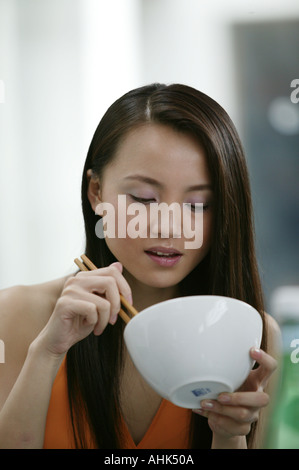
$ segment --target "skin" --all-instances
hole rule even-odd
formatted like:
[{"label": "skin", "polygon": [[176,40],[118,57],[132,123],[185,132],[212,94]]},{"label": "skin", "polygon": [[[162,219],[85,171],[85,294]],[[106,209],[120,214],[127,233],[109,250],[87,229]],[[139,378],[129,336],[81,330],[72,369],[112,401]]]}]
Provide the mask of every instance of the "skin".
[{"label": "skin", "polygon": [[[213,230],[213,193],[211,189],[199,189],[190,191],[190,186],[212,184],[206,163],[204,152],[199,143],[187,134],[178,133],[167,127],[158,125],[148,125],[131,131],[120,146],[114,159],[105,169],[101,181],[88,173],[89,181],[88,196],[94,211],[100,202],[110,202],[116,207],[117,194],[132,194],[136,197],[156,199],[160,202],[203,202],[208,208],[204,211],[203,234],[203,244],[199,249],[189,250],[184,249],[184,239],[174,238],[172,233],[168,239],[163,238],[160,230],[158,239],[106,239],[107,244],[119,261],[107,267],[35,286],[18,286],[0,292],[0,325],[1,337],[6,347],[6,363],[0,367],[0,448],[41,448],[43,444],[45,423],[53,381],[66,353],[71,346],[91,333],[101,335],[108,323],[115,324],[120,308],[120,293],[139,310],[157,302],[179,295],[177,284],[208,254]],[[220,395],[217,400],[202,402],[203,411],[195,410],[205,415],[213,432],[213,448],[241,448],[246,446],[245,437],[269,399],[265,389],[277,364],[272,355],[272,343],[276,344],[276,324],[268,316],[269,330],[270,354],[260,351],[252,351],[251,355],[261,367],[251,372],[242,389],[234,393]],[[134,441],[139,442],[148,428],[161,402],[161,398],[143,381],[127,354],[121,384],[121,402],[123,415]],[[161,245],[178,249],[182,254],[180,261],[173,267],[162,267],[153,262],[144,251],[153,246]],[[159,186],[146,184],[142,181],[127,178],[133,174],[145,175],[159,182]],[[229,398],[230,402],[224,402],[224,396]]]},{"label": "skin", "polygon": [[[188,202],[193,203],[197,202],[206,204],[203,220],[203,243],[199,249],[186,250],[184,246],[188,239],[184,238],[173,238],[171,229],[169,239],[162,238],[163,234],[161,227],[158,228],[158,238],[108,238],[106,242],[110,250],[124,267],[124,275],[134,293],[134,305],[140,310],[151,303],[173,297],[177,294],[177,284],[194,268],[199,264],[209,251],[212,231],[213,211],[213,193],[211,189],[189,190],[189,188],[201,185],[205,188],[211,185],[211,180],[208,170],[203,150],[197,141],[189,135],[178,133],[165,126],[147,125],[133,130],[124,140],[113,161],[104,171],[102,182],[97,178],[91,178],[88,195],[94,212],[100,202],[108,202],[116,208],[116,219],[118,218],[117,203],[119,194],[125,194],[127,198],[127,204],[136,202],[135,197],[159,203],[163,202],[169,205],[174,202],[181,204]],[[179,263],[170,268],[160,267],[150,260],[145,251],[156,245],[177,249],[183,255]],[[140,178],[149,177],[160,185],[146,183]],[[149,203],[145,202],[148,215],[147,220],[150,226]],[[194,212],[191,216],[194,221]]]},{"label": "skin", "polygon": [[217,400],[203,400],[201,403],[201,409],[194,412],[206,417],[210,427],[213,432],[213,446],[217,447],[223,444],[227,448],[236,446],[237,447],[246,448],[246,444],[245,439],[239,436],[246,436],[250,431],[252,423],[259,420],[260,411],[269,404],[269,395],[265,390],[273,373],[277,366],[277,361],[263,350],[253,348],[250,352],[251,357],[256,360],[259,365],[258,369],[251,371],[248,377],[240,389],[233,393],[223,393],[218,396]]},{"label": "skin", "polygon": [[[170,298],[176,294],[176,286],[206,255],[210,246],[213,224],[213,194],[211,190],[188,192],[186,188],[200,184],[207,187],[212,185],[203,149],[194,138],[186,134],[177,133],[169,127],[158,125],[151,125],[137,129],[129,134],[122,144],[112,164],[105,170],[102,183],[97,179],[91,180],[89,196],[93,210],[102,201],[109,202],[117,208],[116,194],[138,195],[139,197],[170,204],[174,201],[182,202],[197,201],[209,205],[204,214],[203,237],[202,247],[197,250],[184,250],[184,238],[169,240],[171,246],[180,250],[183,254],[181,262],[173,268],[161,268],[154,265],[143,252],[152,245],[151,241],[142,239],[108,239],[107,243],[110,249],[126,268],[124,274],[134,293],[134,305],[141,309],[155,302]],[[231,394],[221,394],[217,400],[203,400],[201,404],[203,410],[193,410],[207,417],[214,435],[213,446],[246,447],[245,439],[240,437],[248,434],[252,423],[258,419],[260,409],[268,404],[269,396],[263,391],[276,367],[276,360],[261,350],[252,349],[251,356],[261,365],[257,370],[251,372],[241,391]],[[153,185],[144,184],[137,179],[130,179],[127,184],[127,178],[136,174],[147,175],[162,184],[158,191]],[[168,240],[162,243],[168,247]]]}]

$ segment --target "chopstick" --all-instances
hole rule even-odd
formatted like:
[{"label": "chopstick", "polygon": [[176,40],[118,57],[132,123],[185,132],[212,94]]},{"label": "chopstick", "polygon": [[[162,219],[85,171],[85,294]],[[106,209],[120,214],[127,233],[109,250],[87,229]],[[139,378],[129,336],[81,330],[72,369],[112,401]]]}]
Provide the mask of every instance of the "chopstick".
[{"label": "chopstick", "polygon": [[[84,261],[83,262],[79,259],[77,257],[74,261],[81,271],[86,271],[98,269],[87,256],[83,254],[80,258]],[[138,314],[138,311],[124,298],[122,294],[120,294],[121,304],[128,312],[131,316],[132,317]],[[120,309],[120,310],[119,314],[126,324],[127,323],[128,323],[131,319],[123,309]]]}]

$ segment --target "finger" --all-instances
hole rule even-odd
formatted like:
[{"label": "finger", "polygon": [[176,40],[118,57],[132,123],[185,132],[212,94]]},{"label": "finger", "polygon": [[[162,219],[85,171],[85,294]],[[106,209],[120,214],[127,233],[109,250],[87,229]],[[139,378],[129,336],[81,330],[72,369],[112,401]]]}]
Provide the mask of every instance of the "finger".
[{"label": "finger", "polygon": [[82,323],[86,326],[90,325],[93,327],[90,332],[93,331],[95,335],[100,335],[104,330],[109,322],[110,316],[111,305],[109,301],[102,297],[93,294],[88,292],[82,291],[81,295],[75,299],[72,297],[66,296],[66,300],[68,303],[68,305],[73,305],[72,311],[82,319]]},{"label": "finger", "polygon": [[91,278],[95,277],[98,278],[106,276],[113,276],[115,279],[120,293],[132,304],[132,292],[130,287],[128,283],[122,274],[120,269],[121,263],[117,262],[118,263],[113,263],[109,266],[104,268],[100,268],[95,270],[79,272],[75,277],[81,279],[87,278]]},{"label": "finger", "polygon": [[203,410],[208,412],[211,411],[231,418],[239,422],[252,422],[257,420],[258,418],[260,408],[264,406],[268,403],[268,399],[263,399],[263,397],[256,397],[251,399],[251,401],[249,396],[249,399],[245,400],[243,404],[228,405],[224,405],[215,400],[211,401],[210,400],[204,401],[201,404]]},{"label": "finger", "polygon": [[110,321],[111,311],[110,309],[111,305],[106,299],[99,297],[95,303],[97,310],[98,318],[93,330],[94,334],[97,336],[101,335],[107,326],[108,322]]},{"label": "finger", "polygon": [[208,418],[208,422],[209,426],[213,432],[225,437],[240,436],[245,436],[250,433],[252,422],[237,422],[233,419],[229,417],[218,414],[213,412],[209,414]]},{"label": "finger", "polygon": [[256,348],[251,348],[250,353],[251,357],[260,365],[254,372],[256,381],[258,382],[261,389],[265,388],[271,376],[277,367],[277,361],[271,356],[264,351]]},{"label": "finger", "polygon": [[[75,299],[71,296],[66,295],[59,298],[56,305],[54,312],[58,311],[62,322],[67,321],[76,317],[82,320],[84,319],[84,323],[93,326],[97,323],[98,319],[98,315],[97,311],[96,306],[93,302],[89,302],[88,300],[80,298],[81,299]],[[59,312],[62,310],[62,313]]]},{"label": "finger", "polygon": [[205,417],[208,419],[208,424],[212,431],[227,437],[235,436],[240,435],[246,435],[250,432],[252,423],[258,419],[258,414],[253,419],[241,421],[237,421],[233,418],[226,416],[210,411],[206,411],[202,409],[197,410],[191,410],[195,413]]},{"label": "finger", "polygon": [[[85,299],[75,299],[71,297],[65,296],[59,299],[56,305],[57,308],[63,310],[63,314],[60,317],[60,321],[64,324],[70,320],[73,322],[75,321],[77,335],[82,338],[86,336],[92,332],[96,326],[99,320],[99,315],[96,304]],[[54,320],[54,315],[50,318]]]},{"label": "finger", "polygon": [[123,268],[123,267],[121,263],[119,262],[115,262],[113,263],[109,266],[114,267],[116,267],[122,274]]},{"label": "finger", "polygon": [[221,405],[225,407],[232,407],[236,406],[257,408],[261,408],[267,406],[269,402],[269,395],[262,391],[256,391],[252,392],[241,392],[227,393],[223,393],[218,396],[217,401],[215,399],[215,405]]},{"label": "finger", "polygon": [[[84,298],[84,293],[91,293],[97,296],[104,296],[110,303],[110,318],[109,320],[112,325],[117,321],[117,316],[120,310],[120,295],[116,279],[112,276],[104,275],[106,276],[84,276],[85,272],[79,277],[80,272],[75,280],[69,283],[64,292],[76,298]],[[96,301],[96,298],[93,300]],[[88,300],[92,301],[91,299]]]},{"label": "finger", "polygon": [[109,321],[112,325],[116,322],[118,313],[119,313],[121,307],[120,298],[118,287],[115,278],[111,276],[106,276],[101,279],[101,281],[98,286],[94,289],[92,291],[93,294],[99,294],[105,296],[105,297],[109,304]]},{"label": "finger", "polygon": [[128,300],[131,305],[133,304],[132,293],[131,287],[130,286],[122,274],[122,267],[121,263],[117,262],[118,263],[114,263],[108,268],[113,270],[113,275],[115,276],[120,294],[121,294]]}]

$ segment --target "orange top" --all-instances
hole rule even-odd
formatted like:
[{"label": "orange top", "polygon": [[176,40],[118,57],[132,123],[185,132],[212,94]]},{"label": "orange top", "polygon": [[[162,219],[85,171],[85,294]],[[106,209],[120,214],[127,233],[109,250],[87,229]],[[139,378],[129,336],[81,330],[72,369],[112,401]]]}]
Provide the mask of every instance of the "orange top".
[{"label": "orange top", "polygon": [[[162,400],[161,404],[150,426],[139,444],[135,444],[124,421],[122,421],[124,439],[123,448],[126,449],[187,449],[188,445],[189,429],[190,425],[191,411],[174,405],[166,400]],[[55,379],[50,400],[46,424],[44,444],[44,449],[69,449],[74,448],[74,444],[68,400],[66,368],[66,360],[64,359]],[[89,448],[95,447],[92,443]],[[93,440],[89,439],[90,443]]]}]

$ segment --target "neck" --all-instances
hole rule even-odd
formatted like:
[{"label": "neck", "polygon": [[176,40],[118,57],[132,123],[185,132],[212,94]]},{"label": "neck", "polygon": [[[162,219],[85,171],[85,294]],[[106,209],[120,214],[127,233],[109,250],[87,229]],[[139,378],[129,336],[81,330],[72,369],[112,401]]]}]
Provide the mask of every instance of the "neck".
[{"label": "neck", "polygon": [[134,307],[139,311],[140,311],[150,306],[160,302],[174,298],[179,296],[179,288],[177,285],[163,288],[160,288],[149,286],[135,279],[131,274],[126,271],[125,270],[123,274],[126,279],[131,287],[132,291],[133,301]]}]

